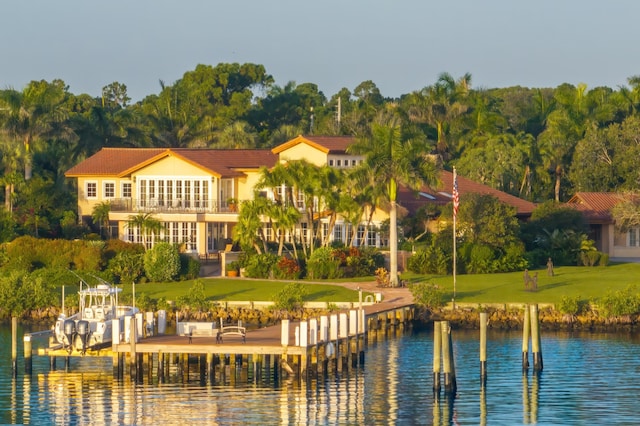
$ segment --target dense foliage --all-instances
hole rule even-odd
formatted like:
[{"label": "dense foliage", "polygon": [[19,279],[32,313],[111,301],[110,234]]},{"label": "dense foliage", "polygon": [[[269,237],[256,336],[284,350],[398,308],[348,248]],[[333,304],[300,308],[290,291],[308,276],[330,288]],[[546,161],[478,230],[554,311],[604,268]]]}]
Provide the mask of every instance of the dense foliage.
[{"label": "dense foliage", "polygon": [[146,276],[152,281],[159,282],[163,282],[170,281],[177,277],[180,271],[181,264],[178,249],[174,246],[168,243],[157,243],[154,247],[146,251],[144,255],[144,268]]}]

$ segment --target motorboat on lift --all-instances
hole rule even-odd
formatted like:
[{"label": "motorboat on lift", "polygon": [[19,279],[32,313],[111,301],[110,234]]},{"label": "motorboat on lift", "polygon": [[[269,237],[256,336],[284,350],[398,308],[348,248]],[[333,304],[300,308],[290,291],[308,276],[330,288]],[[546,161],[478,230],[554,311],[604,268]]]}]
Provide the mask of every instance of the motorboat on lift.
[{"label": "motorboat on lift", "polygon": [[105,281],[101,281],[99,285],[91,286],[81,279],[79,291],[79,309],[77,313],[67,317],[64,312],[59,315],[54,327],[55,340],[71,353],[75,350],[82,353],[89,349],[96,349],[111,344],[113,337],[113,320],[118,319],[120,323],[119,331],[124,329],[124,317],[133,316],[139,311],[136,307],[118,305],[118,294],[122,289],[111,285]]}]

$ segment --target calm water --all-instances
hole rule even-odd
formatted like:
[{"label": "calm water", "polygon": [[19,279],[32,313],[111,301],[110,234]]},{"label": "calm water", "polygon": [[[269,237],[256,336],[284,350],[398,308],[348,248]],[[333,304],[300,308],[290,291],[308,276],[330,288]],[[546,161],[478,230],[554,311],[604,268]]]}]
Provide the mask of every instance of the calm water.
[{"label": "calm water", "polygon": [[73,359],[70,371],[48,372],[48,359],[34,358],[34,375],[25,378],[21,355],[18,380],[11,380],[10,329],[4,325],[0,329],[0,354],[3,366],[0,372],[0,423],[63,424],[354,424],[496,425],[540,424],[547,425],[620,424],[628,425],[640,423],[640,359],[640,341],[635,335],[554,333],[542,335],[544,370],[539,377],[521,372],[521,335],[517,332],[488,332],[488,379],[484,389],[480,385],[477,332],[453,331],[458,390],[456,398],[434,398],[432,390],[432,334],[416,333],[373,344],[367,350],[365,367],[346,376],[309,382],[263,380],[260,384],[242,377],[235,377],[235,384],[217,385],[201,385],[197,377],[192,377],[188,383],[177,383],[177,376],[169,378],[167,383],[136,384],[129,381],[119,382],[112,378],[111,360]]}]

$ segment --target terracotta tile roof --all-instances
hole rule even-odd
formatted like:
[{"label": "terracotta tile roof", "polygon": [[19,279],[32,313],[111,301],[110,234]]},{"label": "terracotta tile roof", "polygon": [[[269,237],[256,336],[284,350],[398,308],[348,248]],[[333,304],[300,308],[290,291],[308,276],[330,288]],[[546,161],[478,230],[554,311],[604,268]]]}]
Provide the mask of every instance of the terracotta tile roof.
[{"label": "terracotta tile roof", "polygon": [[[439,176],[442,186],[436,189],[425,186],[418,192],[422,195],[415,196],[413,191],[407,188],[399,188],[398,196],[398,200],[400,204],[413,214],[421,207],[428,203],[434,203],[438,205],[444,205],[452,201],[453,173],[442,169]],[[529,217],[536,206],[536,204],[471,180],[463,177],[458,174],[457,178],[459,194],[462,196],[467,193],[475,193],[492,195],[502,202],[516,208],[516,215],[520,217]]]},{"label": "terracotta tile roof", "polygon": [[280,145],[272,149],[273,154],[277,154],[298,144],[305,143],[327,154],[346,154],[346,148],[356,140],[353,136],[332,136],[300,135],[295,138]]},{"label": "terracotta tile roof", "polygon": [[97,153],[70,169],[64,175],[68,177],[89,176],[125,176],[151,163],[167,156],[173,155],[182,159],[213,174],[223,178],[243,175],[242,169],[256,169],[262,166],[272,167],[276,164],[277,156],[265,149],[250,149],[242,150],[228,149],[224,150],[212,149],[185,149],[177,148],[173,149],[157,148],[104,148]]},{"label": "terracotta tile roof", "polygon": [[567,206],[575,208],[583,213],[588,222],[601,222],[610,223],[614,220],[611,215],[611,211],[614,206],[626,198],[621,194],[601,192],[578,192],[567,202]]},{"label": "terracotta tile roof", "polygon": [[243,175],[242,170],[247,169],[255,169],[265,166],[269,168],[275,166],[279,157],[268,150],[262,149],[174,149],[175,153],[193,164],[204,168],[224,178]]},{"label": "terracotta tile roof", "polygon": [[121,176],[128,170],[145,163],[157,157],[160,158],[167,153],[168,150],[163,148],[102,148],[99,152],[90,157],[68,170],[64,175],[68,177],[75,177],[88,175],[93,176]]}]

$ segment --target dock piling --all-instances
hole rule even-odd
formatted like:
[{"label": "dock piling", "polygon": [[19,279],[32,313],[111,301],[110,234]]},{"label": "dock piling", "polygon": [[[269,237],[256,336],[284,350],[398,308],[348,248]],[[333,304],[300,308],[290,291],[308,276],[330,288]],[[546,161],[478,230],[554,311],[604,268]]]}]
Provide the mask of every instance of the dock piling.
[{"label": "dock piling", "polygon": [[434,321],[434,331],[433,354],[433,388],[434,392],[439,393],[441,389],[440,375],[441,371],[441,358],[442,344],[441,346],[442,338],[442,330],[440,321]]},{"label": "dock piling", "polygon": [[487,372],[487,312],[481,312],[480,315],[480,368],[481,382],[483,385],[486,384]]}]

